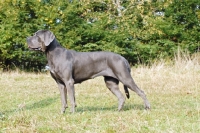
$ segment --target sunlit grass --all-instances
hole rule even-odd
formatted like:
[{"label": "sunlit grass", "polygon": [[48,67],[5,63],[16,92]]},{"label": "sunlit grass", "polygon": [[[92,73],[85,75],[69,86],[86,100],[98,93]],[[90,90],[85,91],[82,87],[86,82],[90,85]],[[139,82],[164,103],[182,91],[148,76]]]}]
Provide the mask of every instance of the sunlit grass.
[{"label": "sunlit grass", "polygon": [[[110,133],[122,133],[139,132],[143,133],[148,132],[170,132],[195,133],[200,132],[200,71],[199,56],[192,57],[186,56],[177,57],[174,62],[168,62],[162,61],[155,63],[150,66],[141,65],[136,68],[132,68],[132,76],[137,84],[146,94],[151,104],[151,111],[145,111],[144,108],[142,99],[135,94],[134,92],[130,91],[131,96],[129,100],[127,98],[123,112],[117,112],[117,99],[106,87],[102,77],[97,78],[75,85],[77,106],[75,114],[70,114],[68,108],[65,114],[60,114],[60,109],[61,105],[59,92],[56,84],[49,74],[50,73],[43,73],[39,74],[19,72],[1,73],[0,80],[0,132],[53,132],[57,133],[57,132]],[[124,93],[122,85],[120,83],[120,90]]]}]

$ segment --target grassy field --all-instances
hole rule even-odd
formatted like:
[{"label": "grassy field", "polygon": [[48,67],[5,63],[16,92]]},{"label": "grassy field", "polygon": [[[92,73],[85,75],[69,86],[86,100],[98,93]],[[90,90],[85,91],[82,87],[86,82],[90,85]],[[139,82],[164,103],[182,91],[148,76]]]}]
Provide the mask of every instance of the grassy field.
[{"label": "grassy field", "polygon": [[[97,78],[75,85],[76,91],[77,106],[75,114],[69,113],[69,108],[65,114],[60,114],[60,109],[61,105],[59,93],[57,86],[53,79],[51,78],[49,73],[43,73],[39,74],[19,72],[0,73],[0,132],[13,133],[18,132],[29,133],[34,132],[43,133],[50,132],[55,133],[60,132],[67,133],[132,133],[136,132],[143,133],[195,133],[200,132],[200,66],[198,57],[191,58],[179,58],[175,59],[174,63],[159,62],[152,65],[150,67],[142,65],[132,69],[132,76],[139,87],[144,90],[151,104],[151,110],[149,111],[144,110],[143,100],[134,93],[135,92],[130,91],[131,98],[126,100],[124,111],[120,112],[117,111],[117,99],[106,87],[102,77]],[[120,88],[123,93],[124,93],[121,83]]]}]

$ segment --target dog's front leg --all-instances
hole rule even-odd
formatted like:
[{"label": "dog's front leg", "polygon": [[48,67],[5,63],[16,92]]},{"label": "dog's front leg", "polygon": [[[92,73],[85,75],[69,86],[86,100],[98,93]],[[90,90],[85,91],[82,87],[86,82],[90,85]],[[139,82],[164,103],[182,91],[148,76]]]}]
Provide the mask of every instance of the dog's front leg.
[{"label": "dog's front leg", "polygon": [[67,90],[65,85],[64,82],[63,82],[57,78],[53,70],[51,71],[50,72],[50,73],[52,77],[56,82],[58,86],[60,92],[61,100],[62,107],[61,108],[61,113],[64,113],[66,108],[68,107],[67,102]]},{"label": "dog's front leg", "polygon": [[74,80],[72,79],[68,80],[70,81],[65,82],[67,89],[69,97],[71,104],[71,112],[74,113],[75,111],[76,104],[75,101],[75,95],[74,84]]},{"label": "dog's front leg", "polygon": [[58,83],[58,87],[60,92],[61,97],[61,101],[62,105],[61,112],[62,114],[65,113],[65,109],[68,107],[67,102],[67,90],[65,86],[65,85]]}]

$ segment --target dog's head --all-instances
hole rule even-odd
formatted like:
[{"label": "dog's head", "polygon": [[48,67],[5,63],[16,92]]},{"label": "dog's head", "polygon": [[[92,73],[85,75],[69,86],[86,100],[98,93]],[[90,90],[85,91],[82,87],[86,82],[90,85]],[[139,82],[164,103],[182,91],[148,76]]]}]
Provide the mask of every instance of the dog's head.
[{"label": "dog's head", "polygon": [[55,38],[55,36],[51,31],[47,30],[40,30],[35,33],[34,34],[34,35],[27,38],[27,42],[28,46],[29,49],[37,51],[41,51],[45,52],[47,46],[49,46],[49,45]]}]

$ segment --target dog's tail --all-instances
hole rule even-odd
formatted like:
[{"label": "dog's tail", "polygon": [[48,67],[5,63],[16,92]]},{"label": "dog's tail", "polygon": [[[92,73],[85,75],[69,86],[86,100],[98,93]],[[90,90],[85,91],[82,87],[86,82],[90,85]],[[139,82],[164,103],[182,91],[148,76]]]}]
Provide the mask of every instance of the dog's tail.
[{"label": "dog's tail", "polygon": [[128,92],[128,87],[124,85],[124,87],[125,93],[128,99],[130,98],[129,91]]},{"label": "dog's tail", "polygon": [[[130,94],[129,93],[128,87],[124,85],[124,87],[125,93],[128,99],[130,98]],[[128,62],[124,57],[126,67],[127,67],[129,74],[131,71],[131,69],[129,63]]]}]

